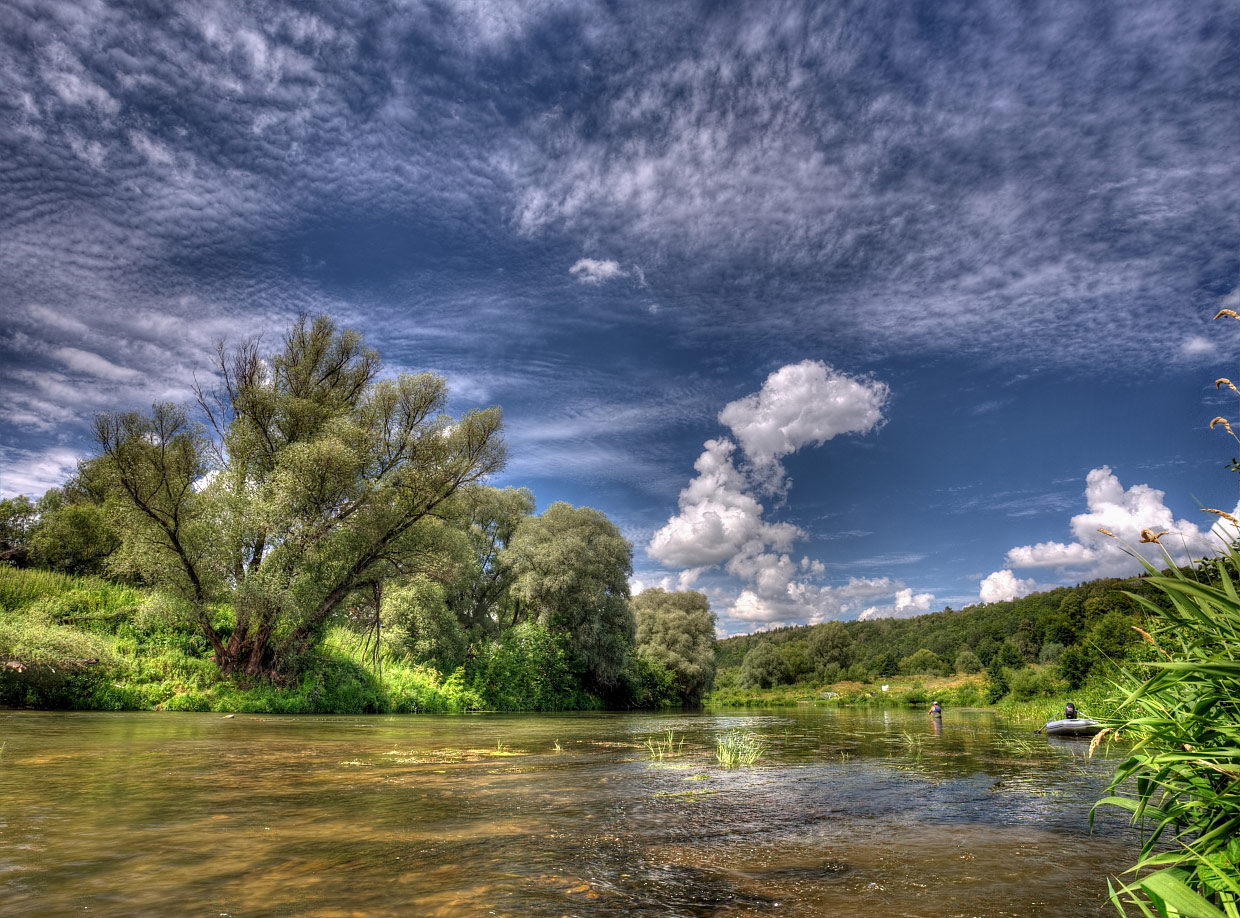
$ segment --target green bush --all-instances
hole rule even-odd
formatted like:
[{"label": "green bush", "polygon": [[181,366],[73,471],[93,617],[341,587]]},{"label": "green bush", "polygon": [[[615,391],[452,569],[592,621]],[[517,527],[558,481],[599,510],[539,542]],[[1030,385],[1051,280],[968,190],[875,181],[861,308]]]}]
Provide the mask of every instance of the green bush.
[{"label": "green bush", "polygon": [[486,701],[466,683],[465,671],[460,667],[444,679],[432,667],[395,667],[385,672],[384,680],[390,701],[391,713],[457,713],[486,709]]},{"label": "green bush", "polygon": [[[620,685],[621,689],[619,701],[629,706],[639,708],[653,708],[677,706],[683,703],[684,699],[678,685],[677,674],[658,660],[639,654],[633,654],[621,674]],[[700,696],[695,702],[700,702]]]},{"label": "green bush", "polygon": [[928,649],[923,648],[900,661],[900,671],[907,675],[931,675],[940,673],[943,668],[943,662],[938,656]]},{"label": "green bush", "polygon": [[1128,756],[1115,772],[1109,795],[1097,805],[1116,805],[1131,813],[1134,826],[1141,825],[1144,838],[1137,864],[1130,869],[1132,879],[1111,894],[1120,913],[1149,915],[1230,916],[1240,915],[1240,777],[1240,605],[1235,582],[1240,573],[1240,555],[1235,546],[1213,563],[1218,582],[1203,582],[1197,571],[1186,572],[1173,567],[1161,576],[1148,564],[1149,582],[1163,594],[1165,607],[1130,593],[1150,616],[1155,657],[1124,677],[1119,717],[1109,725],[1133,741]]},{"label": "green bush", "polygon": [[739,683],[742,688],[767,688],[777,685],[788,684],[791,680],[786,661],[774,645],[765,640],[754,645],[748,652],[742,662]]},{"label": "green bush", "polygon": [[1009,686],[1012,697],[1018,701],[1027,701],[1037,698],[1048,697],[1060,694],[1062,690],[1062,686],[1048,670],[1027,668],[1016,672],[1011,675]]},{"label": "green bush", "polygon": [[848,681],[858,682],[864,684],[868,684],[872,682],[874,677],[868,667],[860,663],[854,663],[848,667],[847,674]]},{"label": "green bush", "polygon": [[970,649],[966,647],[960,650],[956,657],[955,664],[955,668],[956,672],[964,674],[975,674],[981,672],[983,668],[982,662],[976,654]]},{"label": "green bush", "polygon": [[839,663],[834,661],[821,664],[815,675],[819,684],[832,684],[840,680],[844,674]]},{"label": "green bush", "polygon": [[473,669],[472,689],[485,701],[486,707],[497,710],[533,710],[546,711],[585,709],[599,706],[600,702],[585,693],[566,637],[552,632],[536,621],[526,621],[505,632],[480,648]]},{"label": "green bush", "polygon": [[868,662],[868,670],[876,677],[888,677],[897,675],[899,671],[899,665],[897,660],[890,654],[886,652],[880,652],[871,658]]},{"label": "green bush", "polygon": [[1064,680],[1070,689],[1077,689],[1084,685],[1094,664],[1094,655],[1086,648],[1076,645],[1066,647],[1061,654],[1057,664],[1057,671],[1060,678]]},{"label": "green bush", "polygon": [[1049,641],[1044,643],[1040,650],[1038,659],[1040,664],[1054,664],[1058,662],[1065,649],[1065,645],[1055,642]]}]

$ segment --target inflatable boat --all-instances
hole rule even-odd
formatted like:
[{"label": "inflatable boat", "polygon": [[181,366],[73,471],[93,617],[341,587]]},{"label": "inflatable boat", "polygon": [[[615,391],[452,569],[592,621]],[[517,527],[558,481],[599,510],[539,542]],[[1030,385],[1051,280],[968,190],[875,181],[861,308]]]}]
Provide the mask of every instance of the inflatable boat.
[{"label": "inflatable boat", "polygon": [[1043,732],[1048,736],[1093,736],[1102,730],[1102,725],[1098,722],[1089,718],[1075,718],[1056,720],[1046,723]]}]

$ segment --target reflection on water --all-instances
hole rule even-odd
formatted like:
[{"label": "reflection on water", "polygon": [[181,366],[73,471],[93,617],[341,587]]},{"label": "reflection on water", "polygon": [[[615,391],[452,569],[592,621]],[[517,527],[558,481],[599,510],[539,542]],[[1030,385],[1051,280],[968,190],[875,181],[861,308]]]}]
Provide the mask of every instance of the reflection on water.
[{"label": "reflection on water", "polygon": [[[797,711],[758,714],[295,718],[162,714],[0,713],[0,916],[79,913],[126,916],[648,916],[889,916],[1096,915],[1105,897],[1106,877],[1133,862],[1135,841],[1118,818],[1101,818],[1091,836],[1086,819],[1114,763],[1085,759],[1086,744],[1048,741],[980,714],[947,714],[940,728],[923,714]],[[758,767],[724,771],[714,761],[715,736],[738,727],[762,734],[768,749]],[[685,737],[683,756],[652,764],[644,742],[672,730]]]}]

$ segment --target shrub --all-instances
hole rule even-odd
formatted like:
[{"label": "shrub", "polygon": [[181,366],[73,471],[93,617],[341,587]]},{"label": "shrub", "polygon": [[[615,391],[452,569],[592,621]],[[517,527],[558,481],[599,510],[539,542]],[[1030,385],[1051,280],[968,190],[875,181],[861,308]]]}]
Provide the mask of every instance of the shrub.
[{"label": "shrub", "polygon": [[839,662],[830,662],[822,664],[816,672],[816,678],[820,684],[832,684],[840,680],[843,673]]},{"label": "shrub", "polygon": [[955,662],[955,668],[957,672],[965,674],[975,674],[981,672],[983,668],[982,663],[978,656],[970,649],[966,647],[961,650],[957,655]]},{"label": "shrub", "polygon": [[[619,701],[629,706],[641,708],[668,707],[686,703],[678,683],[677,674],[660,661],[641,654],[632,654],[621,673]],[[700,696],[690,703],[696,704],[700,702]]]},{"label": "shrub", "polygon": [[1041,647],[1038,658],[1040,664],[1054,664],[1058,662],[1065,648],[1063,644],[1057,642],[1049,641]]},{"label": "shrub", "polygon": [[850,665],[847,671],[847,680],[867,684],[871,683],[874,677],[869,669],[864,664],[858,663]]},{"label": "shrub", "polygon": [[776,685],[787,684],[790,680],[786,663],[783,657],[775,647],[767,641],[760,641],[749,650],[742,662],[739,683],[743,688],[768,688]]},{"label": "shrub", "polygon": [[943,664],[940,658],[930,650],[923,648],[900,661],[900,670],[905,674],[913,675],[920,674],[938,674],[943,668]]},{"label": "shrub", "polygon": [[1012,697],[1018,701],[1026,701],[1058,694],[1062,687],[1049,671],[1029,668],[1015,672],[1011,675],[1009,686]]},{"label": "shrub", "polygon": [[1085,682],[1094,663],[1094,655],[1087,649],[1077,645],[1066,647],[1061,654],[1057,664],[1057,673],[1067,684],[1072,689],[1080,688]]},{"label": "shrub", "polygon": [[879,677],[897,675],[899,670],[899,665],[895,658],[891,655],[885,652],[880,652],[870,659],[867,667],[872,674]]},{"label": "shrub", "polygon": [[433,668],[416,666],[411,667],[395,667],[386,674],[385,681],[390,701],[389,705],[391,713],[459,713],[467,711],[485,709],[485,700],[466,683],[464,668],[459,668],[443,680]]},{"label": "shrub", "polygon": [[487,707],[498,710],[531,710],[550,711],[597,707],[599,702],[580,689],[580,679],[567,638],[561,634],[555,634],[536,621],[526,621],[503,633],[499,638],[482,646],[473,668],[472,688],[485,702]]}]

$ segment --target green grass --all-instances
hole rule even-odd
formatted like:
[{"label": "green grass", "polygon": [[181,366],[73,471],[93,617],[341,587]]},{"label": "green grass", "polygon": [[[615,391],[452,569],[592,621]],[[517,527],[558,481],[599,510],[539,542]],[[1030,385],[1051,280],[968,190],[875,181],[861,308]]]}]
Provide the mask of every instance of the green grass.
[{"label": "green grass", "polygon": [[[957,675],[952,677],[898,676],[881,678],[872,683],[842,682],[831,684],[802,684],[761,688],[724,688],[711,692],[703,701],[710,708],[746,707],[782,707],[796,705],[821,706],[864,706],[887,707],[927,706],[936,699],[949,708],[977,707],[983,704],[985,677]],[[884,684],[888,685],[888,692],[881,691]],[[833,697],[824,697],[824,693],[833,693]]]},{"label": "green grass", "polygon": [[716,743],[716,756],[720,764],[725,768],[746,767],[754,765],[766,751],[766,745],[759,736],[749,731],[733,730],[718,737]]},{"label": "green grass", "polygon": [[677,740],[674,730],[669,729],[662,738],[647,738],[645,744],[651,759],[660,762],[666,759],[680,756],[683,752],[683,746],[686,739],[683,735]]},{"label": "green grass", "polygon": [[237,713],[450,713],[485,709],[484,699],[468,685],[461,669],[445,677],[432,669],[385,657],[378,673],[361,663],[361,642],[343,627],[331,630],[307,671],[292,686],[246,685],[222,676],[210,658],[209,647],[197,628],[186,622],[183,607],[173,598],[94,578],[80,578],[47,571],[0,567],[0,662],[14,665],[0,667],[0,705],[52,709],[205,711]]},{"label": "green grass", "polygon": [[1155,659],[1130,668],[1117,686],[1117,714],[1107,727],[1134,742],[1111,782],[1110,793],[1097,806],[1116,806],[1128,812],[1145,837],[1137,862],[1127,873],[1129,878],[1112,887],[1112,900],[1121,914],[1215,918],[1240,916],[1240,594],[1237,589],[1240,556],[1234,547],[1208,570],[1186,572],[1174,567],[1161,575],[1147,564],[1149,580],[1169,601],[1169,610],[1135,596],[1151,615],[1150,642]]}]

